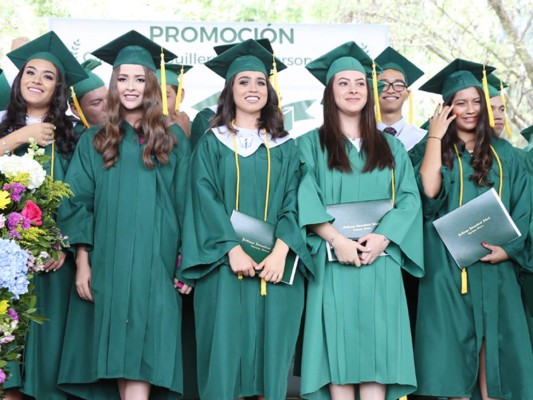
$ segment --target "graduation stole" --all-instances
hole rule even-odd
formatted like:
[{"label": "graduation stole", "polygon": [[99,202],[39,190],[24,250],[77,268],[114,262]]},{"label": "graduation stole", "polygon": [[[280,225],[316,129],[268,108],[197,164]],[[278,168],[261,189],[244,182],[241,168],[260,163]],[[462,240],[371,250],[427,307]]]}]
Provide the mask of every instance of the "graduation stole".
[{"label": "graduation stole", "polygon": [[[269,193],[270,187],[271,165],[270,149],[268,139],[268,134],[265,130],[264,134],[265,136],[265,145],[267,153],[267,180],[265,200],[264,217],[264,221],[267,222],[268,209]],[[235,210],[238,211],[239,209],[240,181],[240,171],[238,150],[237,146],[236,133],[232,131],[232,137],[234,148],[235,161],[236,169],[236,199]],[[266,280],[262,278],[261,281],[261,296],[267,296],[267,287]],[[244,279],[242,273],[238,273],[238,279],[240,280]]]},{"label": "graduation stole", "polygon": [[[454,144],[454,150],[456,154],[458,161],[460,180],[459,206],[460,208],[463,204],[463,190],[464,186],[463,169],[461,158],[456,144]],[[498,193],[500,200],[502,196],[503,176],[503,168],[499,157],[496,151],[492,145],[490,145],[491,150],[493,153],[498,164],[499,170],[499,186]],[[461,295],[468,293],[468,283],[467,268],[461,268]]]}]

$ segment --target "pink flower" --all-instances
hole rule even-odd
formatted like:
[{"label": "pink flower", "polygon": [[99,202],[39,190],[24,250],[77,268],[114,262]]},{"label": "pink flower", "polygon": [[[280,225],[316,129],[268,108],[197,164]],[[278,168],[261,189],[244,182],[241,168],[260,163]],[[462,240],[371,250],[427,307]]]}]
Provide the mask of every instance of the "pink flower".
[{"label": "pink flower", "polygon": [[4,344],[12,342],[15,338],[13,335],[7,335],[9,336],[5,336],[1,338],[0,339],[0,344]]},{"label": "pink flower", "polygon": [[12,320],[18,321],[19,319],[19,317],[17,313],[14,309],[10,308],[8,309],[8,313]]},{"label": "pink flower", "polygon": [[6,375],[4,371],[1,368],[0,371],[0,384],[4,383],[6,379]]},{"label": "pink flower", "polygon": [[42,212],[40,208],[32,201],[28,200],[25,205],[22,211],[21,212],[22,216],[23,216],[29,219],[32,225],[37,226],[41,226],[42,222],[41,218],[42,216]]}]

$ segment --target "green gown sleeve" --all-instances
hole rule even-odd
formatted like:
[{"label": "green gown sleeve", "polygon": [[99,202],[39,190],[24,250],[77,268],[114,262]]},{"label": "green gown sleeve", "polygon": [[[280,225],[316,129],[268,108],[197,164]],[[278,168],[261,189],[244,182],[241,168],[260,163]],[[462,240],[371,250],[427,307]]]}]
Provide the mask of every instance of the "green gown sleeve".
[{"label": "green gown sleeve", "polygon": [[528,249],[525,247],[531,220],[531,206],[532,202],[529,178],[525,172],[526,168],[524,157],[519,156],[517,152],[513,150],[511,156],[511,162],[509,163],[509,174],[504,174],[504,178],[512,180],[510,185],[511,190],[509,203],[510,213],[511,217],[522,234],[522,236],[511,242],[502,246],[510,258],[518,264],[523,269],[533,272],[533,266],[529,265],[527,258]]},{"label": "green gown sleeve", "polygon": [[210,119],[216,114],[209,108],[205,108],[198,113],[193,120],[191,127],[191,134],[190,139],[191,148],[194,149],[198,143],[200,139],[210,127]]},{"label": "green gown sleeve", "polygon": [[[212,140],[200,140],[192,156],[190,168],[190,180],[184,225],[184,234],[183,245],[184,249],[181,269],[184,277],[190,279],[199,279],[227,260],[227,253],[239,243],[225,208],[223,197],[224,189],[218,175],[219,156],[215,144],[216,138]],[[202,139],[211,139],[207,136]]]},{"label": "green gown sleeve", "polygon": [[71,160],[65,180],[75,194],[62,202],[59,211],[58,222],[62,228],[63,234],[67,235],[70,245],[83,244],[88,245],[87,249],[90,251],[94,243],[94,208],[95,180],[93,164],[94,150],[92,141],[93,135],[99,127],[82,134],[79,140]]},{"label": "green gown sleeve", "polygon": [[300,160],[297,147],[294,143],[286,144],[286,146],[291,146],[291,151],[288,172],[289,178],[284,191],[285,195],[283,200],[281,209],[278,213],[278,220],[275,231],[275,237],[281,239],[289,246],[292,251],[300,256],[300,267],[302,264],[307,268],[300,268],[300,270],[305,277],[309,279],[314,275],[314,265],[305,240],[305,231],[300,229],[298,222],[298,188],[301,176],[300,171]]},{"label": "green gown sleeve", "polygon": [[[423,239],[422,210],[420,197],[412,165],[404,148],[397,143],[389,141],[395,160],[394,174],[395,178],[395,202],[393,208],[384,216],[375,232],[383,235],[391,241],[386,251],[392,257],[408,272],[412,275],[421,278],[424,274],[424,260],[422,247]],[[406,257],[402,263],[402,256]]]}]

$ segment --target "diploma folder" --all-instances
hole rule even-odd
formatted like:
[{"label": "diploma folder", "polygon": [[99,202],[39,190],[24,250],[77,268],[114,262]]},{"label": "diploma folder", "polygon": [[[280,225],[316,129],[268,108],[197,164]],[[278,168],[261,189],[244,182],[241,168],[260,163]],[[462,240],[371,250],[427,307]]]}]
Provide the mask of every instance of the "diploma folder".
[{"label": "diploma folder", "polygon": [[435,227],[443,242],[459,268],[465,268],[476,262],[481,258],[491,252],[480,244],[484,242],[493,245],[501,246],[512,241],[521,236],[520,232],[501,201],[495,189],[493,188],[433,222]]},{"label": "diploma folder", "polygon": [[[240,244],[244,251],[257,263],[262,262],[267,255],[271,252],[276,240],[275,235],[275,227],[264,221],[235,210],[233,210],[230,220]],[[287,284],[292,285],[298,264],[299,258],[292,250],[288,250],[282,282]]]},{"label": "diploma folder", "polygon": [[[392,209],[392,203],[390,199],[384,199],[380,200],[375,200],[335,204],[326,206],[326,212],[335,218],[331,225],[344,236],[355,241],[375,230],[384,216]],[[334,251],[328,241],[326,245],[328,260],[329,262],[338,261]],[[380,255],[386,255],[386,252]]]}]

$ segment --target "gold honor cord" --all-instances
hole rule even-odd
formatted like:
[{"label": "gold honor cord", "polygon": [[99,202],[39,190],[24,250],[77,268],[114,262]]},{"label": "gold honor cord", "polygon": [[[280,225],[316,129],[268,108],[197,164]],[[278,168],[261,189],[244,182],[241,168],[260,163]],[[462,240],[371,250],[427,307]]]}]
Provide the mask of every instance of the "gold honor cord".
[{"label": "gold honor cord", "polygon": [[[459,207],[461,207],[463,203],[463,191],[464,185],[463,170],[462,161],[457,147],[454,143],[454,148],[458,161],[460,177],[460,186],[459,203]],[[490,145],[491,150],[493,153],[497,162],[499,169],[499,185],[498,194],[501,200],[502,195],[503,179],[503,168],[499,157],[496,151],[492,145]],[[465,294],[468,293],[468,283],[467,268],[461,268],[461,294]]]},{"label": "gold honor cord", "polygon": [[85,127],[86,128],[90,128],[90,126],[83,112],[78,99],[77,98],[74,88],[74,86],[70,86],[71,93],[74,104],[79,115],[81,121]]},{"label": "gold honor cord", "polygon": [[55,132],[54,130],[52,137],[52,142],[51,147],[52,145],[51,152],[51,175],[52,181],[54,178],[54,173],[55,155]]},{"label": "gold honor cord", "polygon": [[164,116],[168,116],[168,109],[166,81],[166,71],[164,54],[163,47],[161,47],[161,51],[160,56],[161,60],[160,61],[161,91],[162,95],[162,112]]},{"label": "gold honor cord", "polygon": [[[267,180],[265,200],[264,217],[264,221],[267,222],[268,209],[270,186],[271,168],[271,164],[270,149],[268,139],[268,134],[265,130],[265,145],[267,153]],[[232,132],[232,137],[234,148],[236,171],[236,203],[235,208],[237,212],[239,209],[240,183],[240,169],[238,157],[238,150],[237,145],[236,134]],[[261,296],[267,296],[267,289],[266,280],[262,278],[261,281]],[[240,280],[244,279],[242,273],[238,273],[238,279]]]},{"label": "gold honor cord", "polygon": [[376,119],[377,123],[382,122],[380,107],[379,100],[378,83],[377,78],[376,65],[374,61],[373,60],[372,67],[372,74],[373,90],[373,94],[375,105],[376,115]]},{"label": "gold honor cord", "polygon": [[182,95],[183,86],[184,72],[184,66],[182,65],[180,73],[178,80],[178,83],[177,96],[175,104],[175,110],[178,111],[180,110],[180,106]]},{"label": "gold honor cord", "polygon": [[391,197],[392,205],[394,208],[395,200],[395,176],[394,169],[392,169],[391,172]]}]

